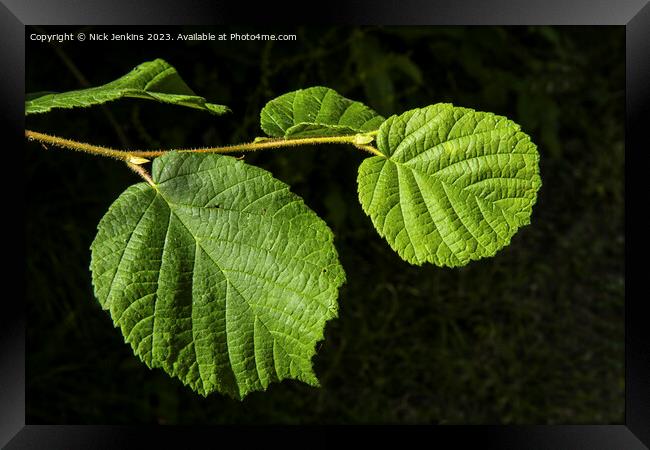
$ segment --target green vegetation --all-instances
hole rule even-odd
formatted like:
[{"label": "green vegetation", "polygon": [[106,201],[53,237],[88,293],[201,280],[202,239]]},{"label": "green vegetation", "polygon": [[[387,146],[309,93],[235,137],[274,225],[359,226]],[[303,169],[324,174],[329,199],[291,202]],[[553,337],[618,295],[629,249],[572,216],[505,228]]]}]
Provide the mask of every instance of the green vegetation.
[{"label": "green vegetation", "polygon": [[[197,92],[231,106],[235,114],[218,118],[149,103],[111,103],[109,112],[120,119],[120,131],[103,118],[105,110],[89,108],[87,115],[64,111],[29,117],[29,127],[84,141],[121,148],[181,148],[243,142],[258,134],[259,112],[268,99],[301,85],[327,84],[349,98],[359,98],[385,116],[444,100],[514,118],[539,146],[544,183],[531,221],[536,224],[517,233],[511,245],[492,258],[457,269],[411,266],[400,259],[378,236],[356,201],[356,169],[368,156],[331,146],[296,151],[245,153],[246,163],[260,166],[290,186],[332,228],[341,263],[348,275],[340,292],[339,319],[329,322],[314,361],[321,389],[289,382],[272,385],[266,393],[250,394],[243,404],[218,395],[202,399],[160,371],[150,371],[138,362],[93,299],[87,269],[95,225],[133,176],[115,169],[115,163],[28,146],[28,250],[29,301],[28,356],[28,422],[90,423],[431,422],[446,423],[615,422],[622,421],[622,308],[623,294],[622,241],[622,91],[623,81],[622,50],[622,30],[599,28],[598,46],[587,30],[539,28],[521,29],[388,29],[302,30],[300,48],[242,43],[239,48],[209,47],[214,56],[197,63],[184,44],[177,49],[150,48],[147,53],[171,60]],[[28,89],[76,89],[55,52],[40,47],[28,72]],[[67,47],[66,58],[98,85],[107,76],[95,62],[84,63],[87,49]],[[116,49],[102,54],[118,75],[142,60],[142,49],[129,58]]]},{"label": "green vegetation", "polygon": [[101,86],[61,93],[41,92],[26,95],[25,110],[26,115],[44,113],[56,108],[72,108],[87,107],[123,98],[137,98],[146,99],[204,110],[214,114],[223,114],[228,112],[228,108],[222,105],[207,103],[204,98],[196,96],[180,77],[174,68],[160,58],[139,65],[129,73],[118,79]]},{"label": "green vegetation", "polygon": [[331,231],[287,186],[264,171],[227,156],[172,153],[156,159],[153,164],[152,185],[141,183],[130,187],[120,196],[100,223],[98,235],[93,243],[91,267],[96,294],[103,308],[108,310],[137,355],[150,367],[160,367],[203,395],[216,391],[240,398],[255,390],[266,389],[270,382],[290,377],[318,386],[311,362],[317,340],[322,340],[325,322],[337,314],[337,290],[346,278],[338,260]]},{"label": "green vegetation", "polygon": [[388,118],[380,127],[377,138],[380,154],[364,161],[360,166],[358,180],[360,201],[376,227],[403,259],[415,264],[430,262],[440,266],[463,266],[471,260],[491,256],[508,243],[518,227],[529,223],[537,191],[541,185],[538,166],[539,155],[535,146],[517,124],[503,117],[445,104],[437,104]]},{"label": "green vegetation", "polygon": [[[284,184],[274,179],[270,173],[218,154],[305,145],[351,144],[376,156],[361,165],[359,176],[359,199],[379,231],[405,260],[417,264],[430,260],[440,266],[458,266],[494,253],[508,243],[519,225],[527,224],[540,182],[536,147],[512,120],[442,103],[385,119],[361,103],[348,100],[329,88],[314,87],[289,93],[269,102],[261,112],[261,128],[280,139],[260,137],[249,143],[223,147],[178,150],[122,151],[25,130],[29,140],[122,160],[146,182],[127,189],[110,208],[93,243],[91,267],[95,294],[140,359],[150,368],[161,368],[204,396],[216,391],[241,399],[254,390],[265,390],[271,382],[291,377],[318,387],[311,361],[327,320],[337,315],[337,290],[345,279],[329,228]],[[99,88],[46,96],[49,108],[89,107],[115,97],[115,86],[132,86],[135,80],[149,88],[172,72],[174,86],[185,86],[175,70],[161,59],[141,64],[128,75]],[[154,156],[153,177],[143,166]],[[36,108],[33,100],[26,100],[26,114]],[[379,149],[370,145],[376,137]]]}]

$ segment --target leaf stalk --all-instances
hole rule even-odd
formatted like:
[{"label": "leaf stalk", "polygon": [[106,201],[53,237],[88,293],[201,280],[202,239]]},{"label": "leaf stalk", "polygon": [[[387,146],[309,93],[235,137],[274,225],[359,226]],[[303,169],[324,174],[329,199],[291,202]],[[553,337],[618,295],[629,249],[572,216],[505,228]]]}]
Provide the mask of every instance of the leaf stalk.
[{"label": "leaf stalk", "polygon": [[384,156],[381,152],[369,144],[374,138],[372,133],[352,135],[297,138],[270,138],[258,139],[253,142],[228,146],[187,149],[155,150],[120,150],[81,142],[29,130],[25,130],[25,135],[28,140],[39,142],[86,153],[108,157],[124,161],[132,168],[144,163],[143,159],[155,158],[171,151],[186,153],[216,153],[220,154],[237,153],[279,148],[307,145],[330,144],[350,144],[357,148],[377,156]]}]

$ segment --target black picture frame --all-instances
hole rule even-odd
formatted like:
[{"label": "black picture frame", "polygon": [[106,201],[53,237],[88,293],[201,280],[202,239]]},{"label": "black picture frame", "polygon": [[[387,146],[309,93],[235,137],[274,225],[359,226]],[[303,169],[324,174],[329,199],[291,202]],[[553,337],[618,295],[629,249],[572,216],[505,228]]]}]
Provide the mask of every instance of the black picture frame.
[{"label": "black picture frame", "polygon": [[[648,150],[643,117],[648,117],[650,93],[650,6],[646,0],[575,1],[559,0],[508,0],[422,1],[383,2],[359,1],[352,4],[329,2],[315,17],[315,10],[278,5],[275,1],[256,4],[254,18],[249,7],[241,2],[185,0],[182,5],[162,0],[133,2],[88,0],[81,2],[70,0],[1,0],[0,5],[0,51],[3,63],[0,75],[2,125],[7,127],[2,139],[7,147],[22,148],[24,127],[25,25],[114,25],[177,24],[286,23],[418,25],[622,25],[626,31],[626,280],[626,403],[625,424],[616,425],[522,426],[436,426],[419,428],[413,435],[427,433],[430,443],[451,440],[456,448],[470,445],[480,448],[518,449],[643,449],[650,445],[650,341],[642,312],[643,297],[633,294],[640,278],[630,274],[630,262],[633,235],[635,248],[641,247],[640,234],[631,231],[630,206],[635,196],[630,184]],[[23,279],[21,265],[16,263],[4,273],[17,289],[16,295],[4,295],[0,339],[0,444],[12,449],[33,448],[109,448],[167,446],[189,448],[205,439],[223,442],[223,434],[235,435],[251,431],[240,428],[132,427],[25,425],[25,333],[24,300],[17,280]],[[286,431],[279,428],[265,428],[265,439],[281,439]],[[19,212],[22,206],[20,196],[14,196],[7,207]],[[304,430],[317,432],[321,437],[335,436],[313,426]],[[20,167],[20,158],[13,155],[12,167]],[[384,431],[373,428],[373,434],[382,435]],[[19,259],[22,248],[17,248],[14,252]]]}]

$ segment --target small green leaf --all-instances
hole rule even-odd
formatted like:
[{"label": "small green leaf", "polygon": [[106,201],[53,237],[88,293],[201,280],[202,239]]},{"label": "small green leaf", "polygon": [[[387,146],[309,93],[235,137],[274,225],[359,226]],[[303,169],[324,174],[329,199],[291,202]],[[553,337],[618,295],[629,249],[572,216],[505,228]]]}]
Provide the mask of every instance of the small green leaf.
[{"label": "small green leaf", "polygon": [[529,223],[532,210],[541,183],[538,165],[539,157],[536,147],[518,125],[504,117],[446,104],[437,104],[388,118],[382,125],[377,136],[378,149],[386,156],[374,156],[364,160],[359,169],[358,184],[360,202],[378,231],[404,260],[417,265],[428,262],[441,266],[462,266],[473,260],[491,256],[508,244],[518,228]]},{"label": "small green leaf", "polygon": [[204,110],[214,114],[223,114],[229,111],[226,106],[210,103],[204,98],[196,95],[185,83],[174,68],[161,58],[139,65],[129,73],[107,84],[97,87],[60,93],[43,92],[26,94],[25,111],[26,115],[30,114],[45,113],[56,108],[68,108],[87,107],[127,97],[147,99]]},{"label": "small green leaf", "polygon": [[332,242],[333,236],[327,225],[282,183],[263,170],[226,156],[170,153],[154,160],[152,174],[155,186],[142,183],[131,186],[116,200],[99,224],[97,237],[92,245],[92,271],[95,294],[135,352],[149,367],[159,367],[203,395],[216,391],[241,399],[252,391],[266,389],[270,382],[291,378],[318,386],[311,362],[317,341],[322,340],[325,322],[337,315],[337,292],[345,277]]},{"label": "small green leaf", "polygon": [[150,162],[150,160],[148,159],[135,156],[133,156],[127,161],[129,162],[136,165],[141,165]]},{"label": "small green leaf", "polygon": [[273,137],[296,137],[346,135],[373,131],[378,129],[384,118],[371,109],[361,103],[347,99],[331,89],[323,87],[313,87],[299,90],[288,93],[268,102],[261,112],[261,127],[266,134]]}]

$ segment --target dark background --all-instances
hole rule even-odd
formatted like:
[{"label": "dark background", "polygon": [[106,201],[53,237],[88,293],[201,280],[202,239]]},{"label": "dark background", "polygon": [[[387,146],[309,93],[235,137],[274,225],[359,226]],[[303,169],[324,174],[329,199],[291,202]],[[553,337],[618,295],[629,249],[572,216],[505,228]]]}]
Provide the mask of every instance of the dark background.
[{"label": "dark background", "polygon": [[143,61],[161,57],[173,64],[195,93],[232,108],[232,115],[218,117],[181,107],[128,99],[85,110],[57,111],[27,118],[27,128],[119,148],[176,148],[244,142],[259,136],[259,111],[268,100],[290,90],[323,84],[350,98],[362,101],[386,116],[441,101],[509,116],[539,145],[542,185],[530,225],[517,232],[510,246],[492,257],[458,269],[412,266],[402,261],[376,233],[357,201],[356,171],[365,154],[346,146],[269,151],[245,156],[247,162],[265,168],[287,183],[330,225],[348,281],[339,292],[339,318],[329,322],[314,365],[322,386],[319,390],[291,380],[276,384],[239,402],[214,394],[204,399],[160,370],[150,370],[136,357],[93,296],[88,265],[97,223],[117,196],[138,178],[118,162],[28,143],[26,147],[27,208],[27,423],[108,424],[327,423],[622,423],[624,419],[624,232],[624,27],[602,27],[254,28],[94,28],[47,27],[46,32],[254,32],[297,33],[297,42],[43,43],[26,41],[26,91],[76,89],[113,80]]}]

